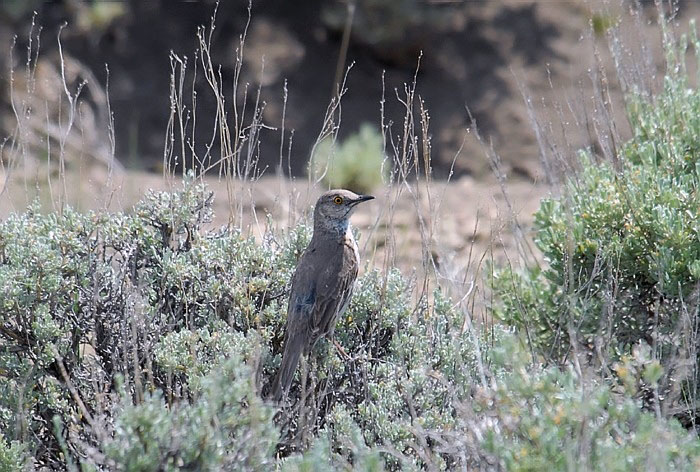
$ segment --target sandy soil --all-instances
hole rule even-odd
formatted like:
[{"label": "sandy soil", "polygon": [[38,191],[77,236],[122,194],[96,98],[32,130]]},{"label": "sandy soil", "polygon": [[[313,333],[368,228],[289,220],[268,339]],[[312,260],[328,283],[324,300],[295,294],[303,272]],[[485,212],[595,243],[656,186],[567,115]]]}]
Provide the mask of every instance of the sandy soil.
[{"label": "sandy soil", "polygon": [[[424,263],[436,265],[444,275],[457,278],[463,276],[467,268],[473,273],[484,256],[504,263],[518,258],[521,231],[526,241],[530,239],[532,219],[541,197],[548,193],[547,186],[518,180],[505,185],[505,194],[499,186],[465,177],[452,182],[437,181],[428,186],[424,184],[375,189],[376,200],[360,207],[351,220],[361,233],[360,245],[365,258],[373,267],[397,266],[406,271],[424,272]],[[0,199],[0,219],[13,212],[22,211],[31,200],[38,198],[46,210],[56,209],[59,201],[82,210],[113,211],[129,211],[148,190],[177,189],[181,184],[180,178],[166,179],[151,173],[141,172],[114,173],[111,185],[103,172],[68,174],[65,179],[53,178],[51,188],[44,182],[38,185],[35,180],[14,175],[8,181],[9,187]],[[309,217],[312,206],[322,189],[312,186],[304,179],[291,180],[275,177],[264,177],[254,183],[227,182],[210,176],[205,182],[215,194],[214,203],[215,218],[210,227],[230,224],[239,225],[258,239],[268,230],[268,221],[272,222],[273,229],[282,230]]]}]

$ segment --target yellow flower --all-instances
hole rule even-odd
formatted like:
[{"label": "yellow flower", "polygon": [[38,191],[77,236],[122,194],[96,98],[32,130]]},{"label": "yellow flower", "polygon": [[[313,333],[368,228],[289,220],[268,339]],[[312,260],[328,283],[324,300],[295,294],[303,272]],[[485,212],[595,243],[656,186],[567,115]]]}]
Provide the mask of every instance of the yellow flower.
[{"label": "yellow flower", "polygon": [[559,425],[564,417],[564,412],[562,407],[561,405],[557,407],[556,413],[553,419],[553,420],[556,425]]},{"label": "yellow flower", "polygon": [[536,439],[539,437],[540,431],[538,427],[534,426],[533,426],[528,429],[528,434],[531,439]]},{"label": "yellow flower", "polygon": [[626,366],[622,365],[618,365],[614,368],[619,377],[623,378],[623,379],[628,376],[629,372],[628,368]]}]

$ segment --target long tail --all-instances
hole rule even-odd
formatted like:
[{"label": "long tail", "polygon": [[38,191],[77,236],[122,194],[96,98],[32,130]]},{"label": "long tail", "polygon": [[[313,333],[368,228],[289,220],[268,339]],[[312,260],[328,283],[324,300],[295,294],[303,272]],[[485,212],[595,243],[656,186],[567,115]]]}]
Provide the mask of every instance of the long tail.
[{"label": "long tail", "polygon": [[289,338],[285,344],[283,356],[280,368],[273,383],[272,392],[274,400],[277,402],[281,401],[284,395],[288,393],[304,347],[302,340]]}]

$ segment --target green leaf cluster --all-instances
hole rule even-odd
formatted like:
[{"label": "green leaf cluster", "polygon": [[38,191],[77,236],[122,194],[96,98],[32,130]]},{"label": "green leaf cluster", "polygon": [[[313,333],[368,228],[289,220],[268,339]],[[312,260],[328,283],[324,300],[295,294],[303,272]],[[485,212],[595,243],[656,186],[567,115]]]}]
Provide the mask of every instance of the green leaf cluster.
[{"label": "green leaf cluster", "polygon": [[367,193],[378,187],[385,181],[389,171],[389,163],[385,162],[382,136],[378,130],[370,124],[365,123],[360,126],[359,131],[338,144],[334,140],[327,138],[320,142],[316,147],[310,163],[312,172],[315,177],[320,178],[331,188],[346,188],[359,193]]},{"label": "green leaf cluster", "polygon": [[518,272],[510,269],[499,271],[492,282],[500,300],[495,312],[499,318],[525,332],[532,347],[544,358],[560,362],[585,353],[604,372],[642,343],[652,347],[652,356],[665,374],[648,374],[649,383],[659,386],[665,407],[672,410],[686,404],[685,421],[694,421],[696,407],[688,406],[697,395],[697,374],[691,374],[679,365],[697,364],[695,327],[698,321],[698,302],[700,275],[700,143],[700,90],[691,84],[684,62],[689,44],[700,58],[700,43],[693,23],[691,39],[682,36],[677,43],[667,39],[667,73],[661,90],[651,97],[633,93],[628,99],[629,118],[633,137],[619,147],[613,162],[597,159],[590,150],[580,153],[580,171],[569,178],[561,195],[544,200],[535,216],[536,242],[545,259],[546,266]]}]

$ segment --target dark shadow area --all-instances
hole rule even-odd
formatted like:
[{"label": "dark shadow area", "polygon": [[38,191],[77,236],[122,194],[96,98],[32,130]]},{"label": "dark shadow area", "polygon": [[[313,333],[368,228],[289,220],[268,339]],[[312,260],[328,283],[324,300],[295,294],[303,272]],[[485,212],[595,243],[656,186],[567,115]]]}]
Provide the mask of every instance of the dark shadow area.
[{"label": "dark shadow area", "polygon": [[552,41],[559,36],[556,26],[551,23],[542,22],[538,17],[537,10],[539,5],[527,4],[522,6],[504,7],[498,15],[493,19],[493,26],[497,29],[509,32],[513,37],[513,53],[524,58],[527,64],[534,64],[544,57],[555,59],[563,59],[551,46]]},{"label": "dark shadow area", "polygon": [[[430,111],[434,166],[437,176],[445,176],[469,122],[466,107],[473,113],[484,137],[501,133],[491,111],[505,100],[520,96],[516,85],[508,76],[508,66],[516,55],[529,65],[560,58],[550,45],[558,35],[557,26],[539,17],[540,5],[532,4],[500,7],[500,11],[488,17],[483,14],[486,4],[462,4],[450,10],[436,6],[434,23],[411,24],[388,39],[372,42],[372,35],[354,30],[346,61],[354,64],[348,77],[340,137],[354,133],[364,121],[379,125],[382,88],[382,71],[385,71],[386,119],[398,133],[405,113],[395,95],[403,93],[404,83],[412,83],[419,52],[423,53],[416,89]],[[105,63],[110,69],[110,95],[116,123],[117,156],[128,166],[157,170],[162,160],[169,106],[170,50],[189,59],[190,71],[193,65],[197,26],[209,24],[215,2],[207,1],[187,3],[133,0],[125,4],[125,12],[104,25],[87,28],[80,24],[73,2],[36,3],[37,23],[43,26],[41,56],[56,60],[56,35],[62,22],[69,22],[62,34],[64,51],[91,70],[100,81],[105,79]],[[304,174],[309,153],[321,127],[323,117],[331,97],[342,32],[323,17],[327,3],[319,0],[296,2],[272,0],[255,3],[246,51],[247,59],[242,79],[253,96],[257,89],[259,55],[266,54],[266,75],[261,88],[261,100],[266,103],[264,123],[271,128],[280,128],[284,80],[289,88],[285,128],[294,131],[291,166],[293,175]],[[247,22],[247,1],[228,1],[220,4],[211,52],[220,67],[229,101],[233,77],[236,44]],[[215,103],[200,73],[196,141],[201,146],[211,141]],[[280,132],[268,128],[261,133],[260,157],[262,167],[275,168],[279,162]],[[0,22],[19,36],[14,66],[20,66],[31,10],[17,16],[5,15]],[[470,173],[469,166],[457,164],[457,173]],[[508,46],[498,38],[512,38],[512,47]],[[6,62],[1,75],[7,77]]]}]

